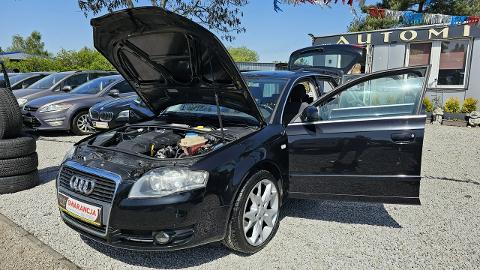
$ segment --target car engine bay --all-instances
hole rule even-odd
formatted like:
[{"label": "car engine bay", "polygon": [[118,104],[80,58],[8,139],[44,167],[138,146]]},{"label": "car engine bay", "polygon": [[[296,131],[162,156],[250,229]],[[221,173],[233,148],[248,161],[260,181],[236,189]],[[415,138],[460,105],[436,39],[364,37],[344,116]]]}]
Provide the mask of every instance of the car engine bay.
[{"label": "car engine bay", "polygon": [[131,126],[120,130],[99,134],[90,144],[94,146],[99,146],[123,151],[161,159],[183,158],[196,156],[210,152],[221,147],[230,140],[228,138],[224,140],[220,134],[220,131],[212,127],[207,127],[199,126],[192,128],[174,128],[159,126]]}]

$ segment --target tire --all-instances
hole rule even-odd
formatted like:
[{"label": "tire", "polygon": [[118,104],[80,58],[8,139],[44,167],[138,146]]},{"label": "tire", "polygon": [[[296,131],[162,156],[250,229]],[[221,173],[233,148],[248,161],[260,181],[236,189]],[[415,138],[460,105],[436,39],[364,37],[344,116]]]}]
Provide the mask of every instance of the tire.
[{"label": "tire", "polygon": [[[86,117],[85,119],[89,118],[88,117],[88,111],[82,111],[75,115],[75,116],[72,121],[71,126],[71,131],[76,135],[88,135],[94,133],[94,131],[90,126],[90,131],[81,130],[83,129],[78,125],[79,119],[83,118],[81,117]],[[89,121],[87,120],[86,120],[87,122]]]},{"label": "tire", "polygon": [[0,194],[14,193],[15,192],[25,190],[33,187],[37,185],[39,181],[38,171],[34,171],[27,174],[13,176],[5,177],[0,177]]},{"label": "tire", "polygon": [[0,177],[4,177],[11,176],[27,174],[36,170],[38,165],[38,157],[36,152],[32,154],[27,156],[9,159],[4,159],[0,160]]},{"label": "tire", "polygon": [[[21,132],[22,128],[22,115],[19,106],[15,97],[11,91],[7,89],[0,89],[0,105],[2,113],[0,113],[0,120],[5,124],[2,124],[3,130],[0,126],[1,135],[0,139],[5,138],[13,138],[17,136]],[[1,119],[2,116],[5,119]]]},{"label": "tire", "polygon": [[[235,203],[228,223],[226,236],[223,243],[228,248],[241,253],[248,254],[256,253],[266,246],[276,233],[279,226],[280,209],[281,201],[280,194],[281,194],[278,182],[270,172],[262,170],[256,173],[250,177],[240,191]],[[250,198],[251,192],[258,193],[258,185],[261,185],[264,190],[263,192],[267,192],[267,187],[262,185],[266,183],[272,184],[271,191],[275,187],[276,195],[271,194],[272,198],[276,197],[276,203],[272,201],[268,203],[266,208],[257,207],[257,215],[248,219],[248,213],[252,213],[253,202]],[[276,206],[276,214],[272,215],[269,222],[263,220],[267,220],[268,212],[275,211],[274,203]],[[254,237],[254,233],[258,223],[260,230],[258,237]],[[262,200],[259,204],[265,204],[266,202]],[[245,231],[244,226],[251,227]],[[259,193],[262,193],[261,188]],[[269,223],[274,226],[266,224]]]},{"label": "tire", "polygon": [[27,156],[33,154],[36,150],[36,140],[32,137],[27,135],[23,135],[23,137],[19,137],[14,139],[6,139],[0,140],[0,159],[9,159]]}]

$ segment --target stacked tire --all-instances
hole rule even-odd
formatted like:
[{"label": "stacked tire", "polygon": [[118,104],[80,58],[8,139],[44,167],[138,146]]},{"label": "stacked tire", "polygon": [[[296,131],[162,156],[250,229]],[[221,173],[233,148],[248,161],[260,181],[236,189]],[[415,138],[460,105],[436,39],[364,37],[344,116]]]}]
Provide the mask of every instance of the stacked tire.
[{"label": "stacked tire", "polygon": [[15,97],[9,89],[0,89],[0,194],[11,193],[31,188],[38,183],[38,157],[36,151],[36,142],[35,138],[22,133],[22,117],[20,109]]}]

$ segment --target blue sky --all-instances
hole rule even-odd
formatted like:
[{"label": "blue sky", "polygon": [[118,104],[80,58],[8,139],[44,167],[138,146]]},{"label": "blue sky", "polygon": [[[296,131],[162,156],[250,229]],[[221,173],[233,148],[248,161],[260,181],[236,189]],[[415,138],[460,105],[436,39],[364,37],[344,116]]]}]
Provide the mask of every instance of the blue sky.
[{"label": "blue sky", "polygon": [[[329,8],[323,8],[306,4],[297,6],[281,5],[283,12],[274,13],[272,0],[250,0],[249,4],[244,8],[243,24],[248,32],[237,35],[232,43],[224,42],[226,46],[246,46],[258,52],[260,56],[260,61],[266,62],[275,61],[284,61],[288,59],[289,53],[299,48],[311,45],[311,39],[306,35],[310,33],[317,35],[325,35],[345,32],[347,27],[353,16],[348,5],[337,4]],[[80,11],[76,0],[50,0],[46,1],[32,0],[1,0],[0,8],[1,12],[0,21],[0,47],[5,48],[11,44],[11,36],[18,34],[25,36],[29,35],[34,29],[41,33],[47,50],[55,53],[62,48],[67,49],[78,49],[86,46],[93,47],[91,28],[89,22],[92,16],[87,17]],[[139,0],[139,5],[150,2],[146,0]]]}]

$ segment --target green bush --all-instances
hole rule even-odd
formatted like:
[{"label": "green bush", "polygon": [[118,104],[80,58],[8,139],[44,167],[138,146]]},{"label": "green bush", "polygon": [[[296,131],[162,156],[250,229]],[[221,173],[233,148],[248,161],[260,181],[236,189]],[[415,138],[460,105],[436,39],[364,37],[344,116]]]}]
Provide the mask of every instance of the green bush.
[{"label": "green bush", "polygon": [[478,100],[474,98],[470,97],[465,99],[461,109],[462,114],[463,113],[470,113],[477,110],[477,106]]},{"label": "green bush", "polygon": [[452,98],[448,98],[444,106],[444,111],[448,113],[459,113],[460,111],[460,102],[458,98],[456,97],[450,97]]},{"label": "green bush", "polygon": [[61,50],[53,57],[32,57],[19,62],[5,60],[6,66],[9,70],[17,69],[21,72],[55,71],[82,70],[114,70],[114,67],[110,64],[106,58],[101,55],[98,51],[88,48],[84,48],[78,51],[73,51]]},{"label": "green bush", "polygon": [[423,104],[425,107],[425,111],[428,112],[433,112],[433,104],[429,98],[427,97],[426,96],[423,100]]}]

